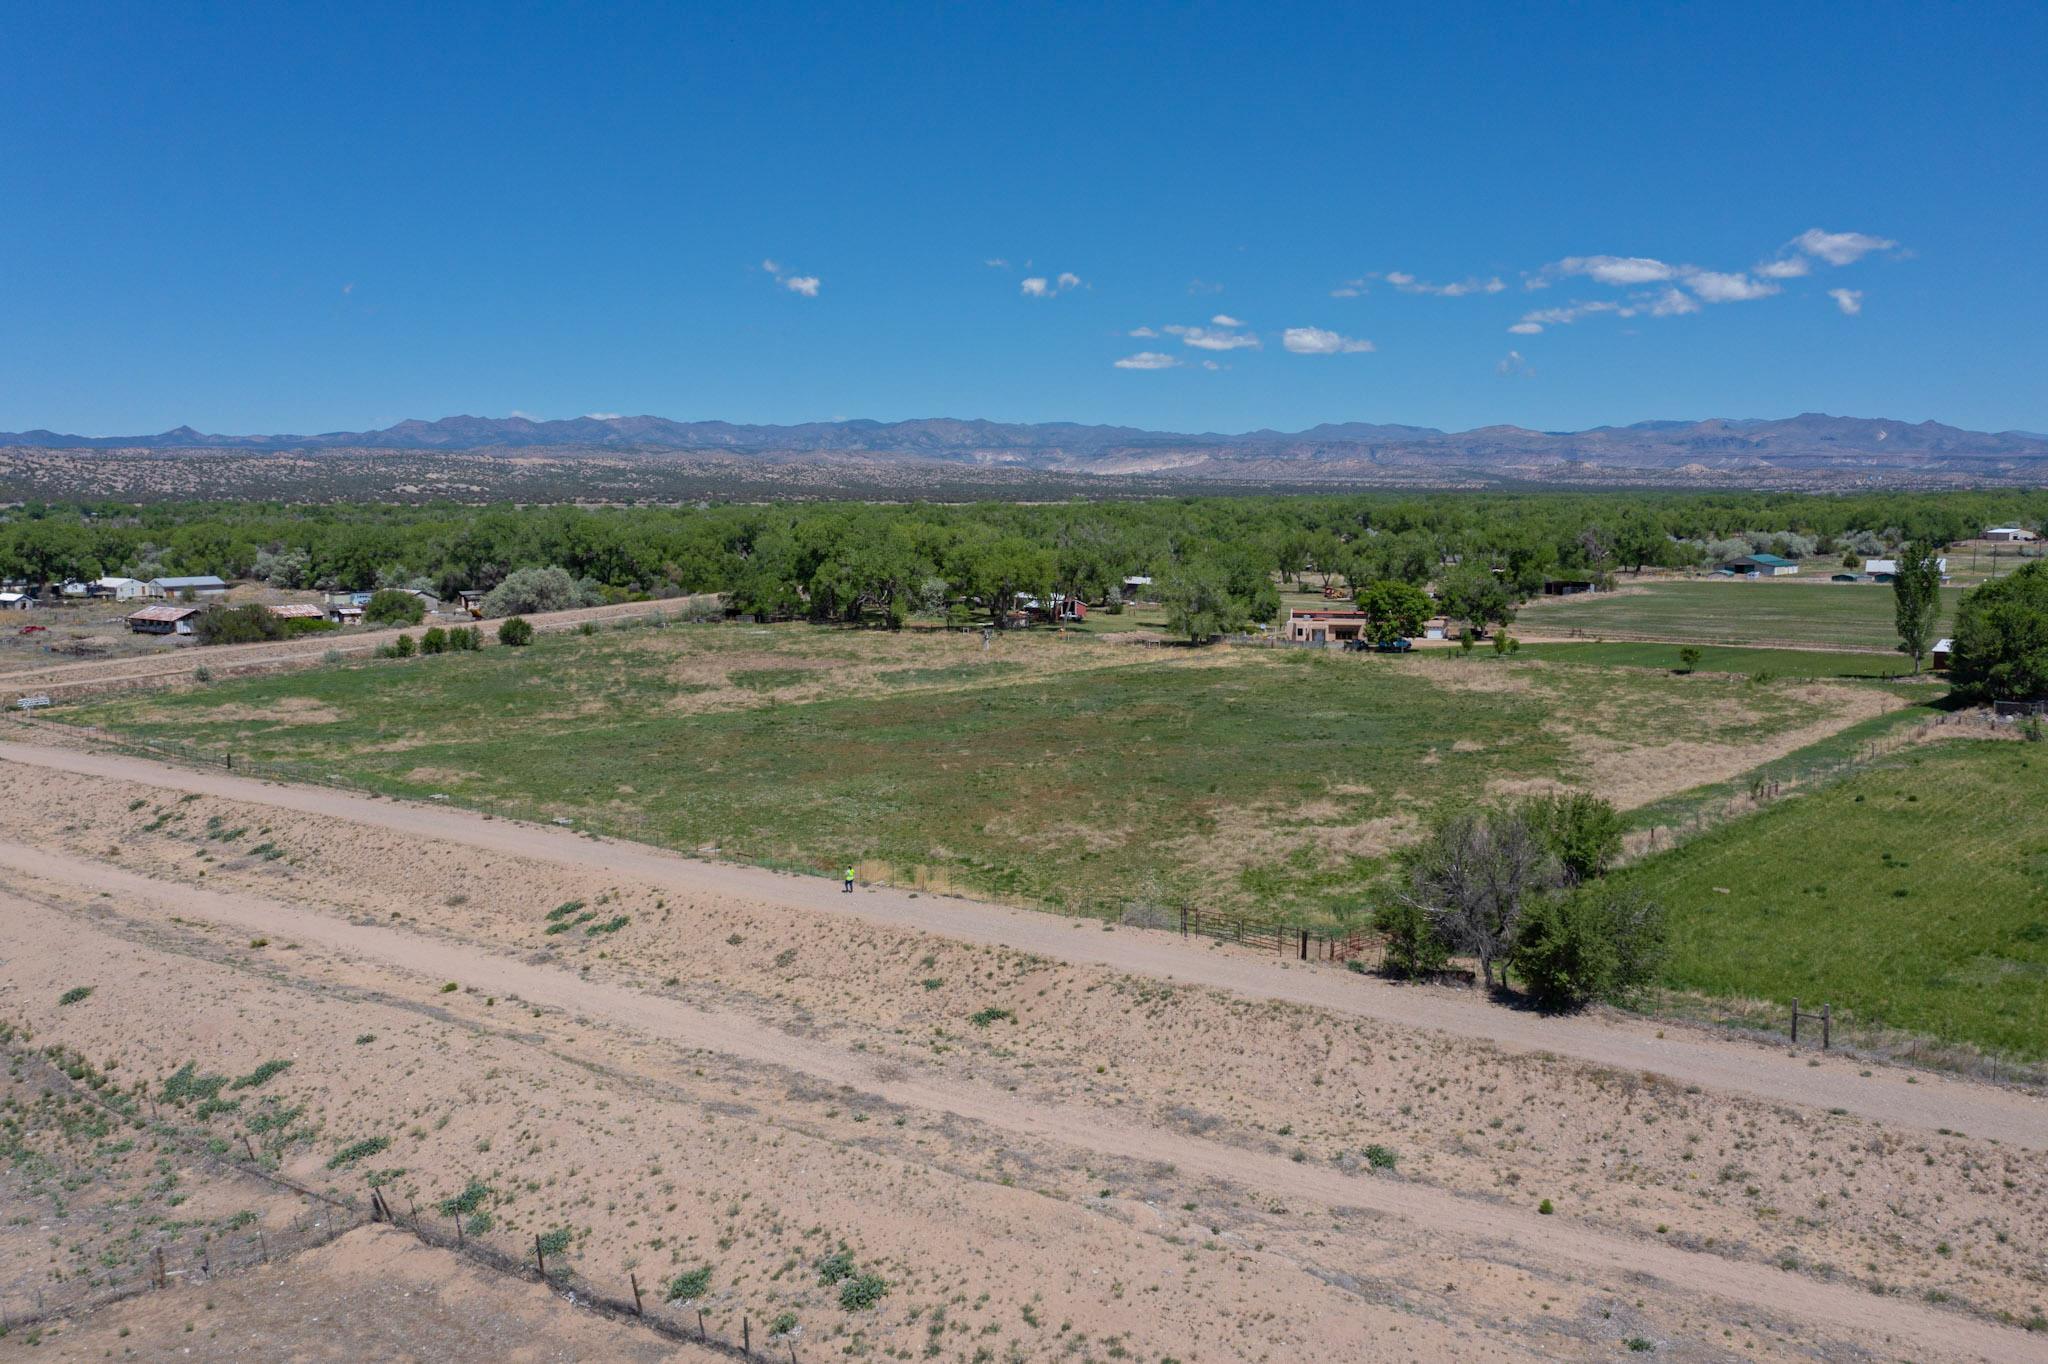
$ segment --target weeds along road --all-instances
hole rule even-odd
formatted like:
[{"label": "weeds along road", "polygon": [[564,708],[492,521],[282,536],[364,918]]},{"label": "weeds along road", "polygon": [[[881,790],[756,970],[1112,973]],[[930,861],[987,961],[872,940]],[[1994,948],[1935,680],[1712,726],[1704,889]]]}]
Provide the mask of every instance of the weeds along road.
[{"label": "weeds along road", "polygon": [[[971,1080],[897,1074],[900,1068],[832,1042],[780,1033],[741,1013],[699,1006],[563,968],[523,961],[479,946],[331,915],[237,891],[170,883],[112,866],[0,841],[0,866],[94,892],[117,920],[145,906],[243,933],[274,934],[345,957],[391,982],[394,990],[430,997],[436,981],[460,978],[481,991],[606,1022],[632,1033],[870,1092],[892,1104],[952,1115],[998,1131],[1118,1159],[1169,1163],[1177,1170],[1291,1201],[1399,1218],[1432,1235],[1488,1245],[1490,1254],[1572,1265],[1584,1272],[1642,1287],[1644,1277],[1719,1301],[1731,1320],[1752,1313],[1799,1321],[1849,1339],[1884,1338],[1888,1352],[1904,1349],[1919,1357],[2048,1360],[2048,1340],[1906,1298],[1875,1297],[1855,1282],[1821,1282],[1762,1264],[1682,1248],[1404,1180],[1355,1174],[1126,1120],[1095,1105],[1044,1101]],[[28,932],[49,915],[83,947],[108,927],[24,895],[0,890],[0,912]]]},{"label": "weeds along road", "polygon": [[[2048,1149],[2048,1098],[1973,1081],[1744,1042],[1692,1027],[1605,1016],[1545,1018],[1449,991],[1406,987],[1336,969],[1279,961],[1160,932],[1125,928],[1106,933],[1099,922],[875,887],[849,897],[827,880],[691,859],[664,850],[425,803],[398,802],[325,788],[295,786],[184,768],[119,754],[0,741],[0,761],[248,802],[581,869],[627,873],[682,890],[756,898],[824,915],[853,915],[871,922],[1146,976],[1489,1041],[1509,1050],[1538,1051],[1800,1107],[1837,1108],[1887,1125],[1933,1132],[1948,1128],[2030,1149]],[[21,850],[20,855],[47,859],[46,852]]]}]

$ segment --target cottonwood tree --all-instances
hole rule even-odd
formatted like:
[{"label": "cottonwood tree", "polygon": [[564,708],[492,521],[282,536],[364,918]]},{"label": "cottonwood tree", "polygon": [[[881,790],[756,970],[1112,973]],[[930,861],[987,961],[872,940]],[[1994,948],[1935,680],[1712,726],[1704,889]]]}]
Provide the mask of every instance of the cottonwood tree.
[{"label": "cottonwood tree", "polygon": [[1371,636],[1375,643],[1385,644],[1417,634],[1433,610],[1433,602],[1423,590],[1404,581],[1385,579],[1368,584],[1357,593],[1357,604],[1367,617]]},{"label": "cottonwood tree", "polygon": [[1427,914],[1438,933],[1452,948],[1477,958],[1484,986],[1493,988],[1495,965],[1512,954],[1526,909],[1531,902],[1559,884],[1563,875],[1543,836],[1524,810],[1466,809],[1444,816],[1406,859],[1410,882],[1404,898]]},{"label": "cottonwood tree", "polygon": [[1893,584],[1895,596],[1895,621],[1900,641],[1898,649],[1911,657],[1917,675],[1934,639],[1940,616],[1940,570],[1935,546],[1914,540],[1899,551]]}]

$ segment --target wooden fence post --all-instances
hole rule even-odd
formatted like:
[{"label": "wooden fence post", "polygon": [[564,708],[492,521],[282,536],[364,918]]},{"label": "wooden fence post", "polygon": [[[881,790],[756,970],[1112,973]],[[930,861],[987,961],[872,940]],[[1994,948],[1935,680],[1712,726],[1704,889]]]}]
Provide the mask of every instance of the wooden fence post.
[{"label": "wooden fence post", "polygon": [[743,1336],[742,1345],[743,1357],[751,1358],[750,1332],[750,1319],[743,1315]]},{"label": "wooden fence post", "polygon": [[1799,1000],[1795,997],[1791,1002],[1791,1041],[1795,1043],[1798,1041],[1799,1015]]},{"label": "wooden fence post", "polygon": [[540,1233],[535,1232],[535,1244],[537,1265],[541,1277],[545,1280],[545,1265]]},{"label": "wooden fence post", "polygon": [[1823,1051],[1828,1050],[1831,1042],[1831,1004],[1824,1002],[1821,1014],[1821,1018],[1823,1026]]},{"label": "wooden fence post", "polygon": [[637,1282],[637,1275],[629,1270],[629,1277],[634,1297],[636,1315],[644,1317],[644,1307],[640,1288]]}]

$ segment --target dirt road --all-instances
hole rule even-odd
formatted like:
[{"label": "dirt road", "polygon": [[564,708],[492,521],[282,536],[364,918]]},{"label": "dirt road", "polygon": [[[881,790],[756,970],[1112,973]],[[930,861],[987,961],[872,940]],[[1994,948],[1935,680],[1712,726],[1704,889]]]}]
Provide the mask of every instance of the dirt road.
[{"label": "dirt road", "polygon": [[[1660,1280],[1654,1291],[1708,1294],[1734,1317],[1755,1313],[1804,1321],[1849,1338],[1877,1336],[1919,1354],[1999,1360],[2048,1359],[2048,1342],[1904,1298],[1876,1298],[1857,1284],[1826,1282],[1600,1229],[1515,1206],[1389,1177],[1357,1174],[1126,1121],[1094,1105],[1046,1103],[968,1079],[902,1072],[849,1048],[763,1029],[751,1018],[400,928],[338,919],[306,908],[223,889],[182,885],[16,843],[0,843],[0,866],[99,893],[117,916],[137,915],[145,907],[244,933],[287,936],[302,947],[341,954],[381,975],[410,977],[412,992],[430,997],[435,981],[452,980],[529,1005],[565,1010],[638,1035],[709,1051],[879,1096],[889,1104],[949,1115],[995,1130],[1112,1158],[1169,1163],[1176,1169],[1288,1201],[1401,1218],[1436,1235],[1491,1244],[1512,1256],[1570,1263],[1585,1272]],[[57,912],[24,896],[0,892],[0,910],[19,923]]]},{"label": "dirt road", "polygon": [[1098,923],[877,887],[849,897],[824,880],[686,858],[666,851],[429,804],[400,803],[324,788],[291,786],[171,766],[115,754],[0,742],[0,761],[246,801],[590,870],[628,873],[685,890],[752,897],[824,914],[851,914],[875,922],[1119,970],[1494,1042],[1508,1050],[1546,1051],[1624,1070],[1652,1073],[1686,1084],[1807,1107],[1836,1108],[1885,1123],[1932,1132],[1949,1128],[2031,1149],[2048,1149],[2048,1099],[1984,1084],[1737,1042],[1691,1028],[1604,1017],[1550,1018],[1508,1010],[1460,993],[1398,986],[1356,974],[1260,958],[1157,932],[1127,929],[1105,934]]}]

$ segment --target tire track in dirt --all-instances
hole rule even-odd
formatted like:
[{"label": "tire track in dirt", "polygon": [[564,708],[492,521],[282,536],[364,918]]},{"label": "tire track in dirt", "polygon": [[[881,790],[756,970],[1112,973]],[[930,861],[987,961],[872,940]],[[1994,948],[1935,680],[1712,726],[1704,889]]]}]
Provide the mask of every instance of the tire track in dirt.
[{"label": "tire track in dirt", "polygon": [[1125,928],[1105,934],[1096,922],[881,887],[848,897],[822,879],[696,860],[665,850],[436,805],[384,800],[327,788],[295,786],[188,769],[123,755],[0,742],[0,758],[57,772],[134,782],[261,805],[458,844],[478,852],[537,858],[595,873],[626,873],[679,890],[755,899],[825,914],[852,914],[869,922],[1163,979],[1493,1042],[1507,1051],[1546,1051],[1592,1063],[1799,1107],[1838,1108],[1882,1124],[1933,1132],[1945,1128],[2030,1149],[2048,1149],[2048,1098],[1980,1083],[1879,1065],[1866,1068],[1844,1058],[1797,1056],[1685,1026],[1592,1016],[1549,1018],[1502,1008],[1480,999],[1191,944],[1167,933]]},{"label": "tire track in dirt", "polygon": [[[475,988],[605,1021],[629,1031],[869,1092],[892,1104],[943,1114],[1072,1149],[1141,1162],[1165,1162],[1184,1172],[1278,1196],[1399,1217],[1428,1234],[1453,1237],[1538,1262],[1570,1261],[1586,1270],[1637,1282],[1647,1275],[1673,1290],[1703,1293],[1730,1305],[1791,1317],[1850,1339],[1883,1338],[1887,1347],[1993,1360],[2048,1359],[2048,1340],[1905,1300],[1875,1297],[1853,1285],[1813,1281],[1775,1269],[1592,1229],[1563,1219],[1390,1178],[1357,1175],[1125,1121],[1098,1108],[1023,1098],[974,1082],[884,1073],[884,1064],[841,1047],[782,1034],[738,1012],[705,1008],[552,967],[516,960],[481,947],[379,925],[353,922],[244,893],[160,881],[125,869],[0,841],[0,866],[248,932],[286,936],[422,981],[460,979]],[[2,891],[0,901],[13,914],[48,909]]]}]

